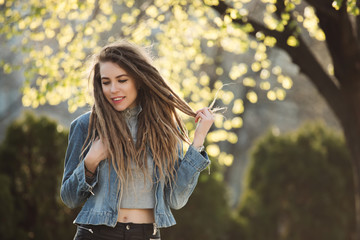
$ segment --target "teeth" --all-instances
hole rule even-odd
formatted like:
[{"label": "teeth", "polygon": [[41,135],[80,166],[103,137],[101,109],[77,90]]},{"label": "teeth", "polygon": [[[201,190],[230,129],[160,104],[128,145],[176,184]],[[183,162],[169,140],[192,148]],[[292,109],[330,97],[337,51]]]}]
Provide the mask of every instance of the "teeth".
[{"label": "teeth", "polygon": [[125,97],[121,97],[117,98],[112,99],[116,101],[123,99]]}]

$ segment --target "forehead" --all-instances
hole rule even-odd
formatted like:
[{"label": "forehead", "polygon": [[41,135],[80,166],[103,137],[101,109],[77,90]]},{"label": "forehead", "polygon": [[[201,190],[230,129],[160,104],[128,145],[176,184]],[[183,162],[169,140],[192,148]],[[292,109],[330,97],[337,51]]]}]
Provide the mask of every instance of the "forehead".
[{"label": "forehead", "polygon": [[107,61],[109,62],[101,62],[99,63],[100,73],[101,76],[112,77],[127,74],[127,72],[117,64],[113,62]]}]

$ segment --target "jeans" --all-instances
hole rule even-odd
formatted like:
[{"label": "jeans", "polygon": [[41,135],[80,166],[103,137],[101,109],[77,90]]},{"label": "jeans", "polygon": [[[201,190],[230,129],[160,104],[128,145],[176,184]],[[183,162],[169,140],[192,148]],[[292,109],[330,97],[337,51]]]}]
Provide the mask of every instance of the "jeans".
[{"label": "jeans", "polygon": [[154,224],[145,224],[123,223],[118,222],[115,228],[104,225],[78,225],[76,234],[73,240],[135,240],[160,240],[160,231],[156,228]]}]

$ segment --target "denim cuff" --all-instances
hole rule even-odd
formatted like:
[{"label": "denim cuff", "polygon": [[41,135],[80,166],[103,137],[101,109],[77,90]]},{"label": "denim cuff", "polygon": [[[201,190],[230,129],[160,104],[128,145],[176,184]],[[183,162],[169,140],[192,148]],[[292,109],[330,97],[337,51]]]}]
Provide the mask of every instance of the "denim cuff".
[{"label": "denim cuff", "polygon": [[92,193],[92,189],[94,188],[98,181],[98,178],[99,166],[98,166],[92,181],[90,185],[86,180],[84,160],[82,160],[74,171],[78,179],[79,183],[79,188],[84,191],[87,191]]},{"label": "denim cuff", "polygon": [[203,171],[210,163],[209,157],[205,151],[201,152],[201,153],[196,150],[192,145],[190,145],[184,157],[184,161],[186,161],[192,166],[199,172]]}]

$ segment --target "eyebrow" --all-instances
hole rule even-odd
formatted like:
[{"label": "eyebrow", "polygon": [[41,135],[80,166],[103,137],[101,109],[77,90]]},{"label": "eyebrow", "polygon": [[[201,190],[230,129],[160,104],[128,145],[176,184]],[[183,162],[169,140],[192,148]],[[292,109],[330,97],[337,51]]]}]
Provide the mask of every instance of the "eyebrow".
[{"label": "eyebrow", "polygon": [[[129,76],[126,74],[121,74],[115,77],[116,79],[119,78],[126,76]],[[106,79],[107,80],[111,78],[105,76],[100,78],[102,79]]]}]

